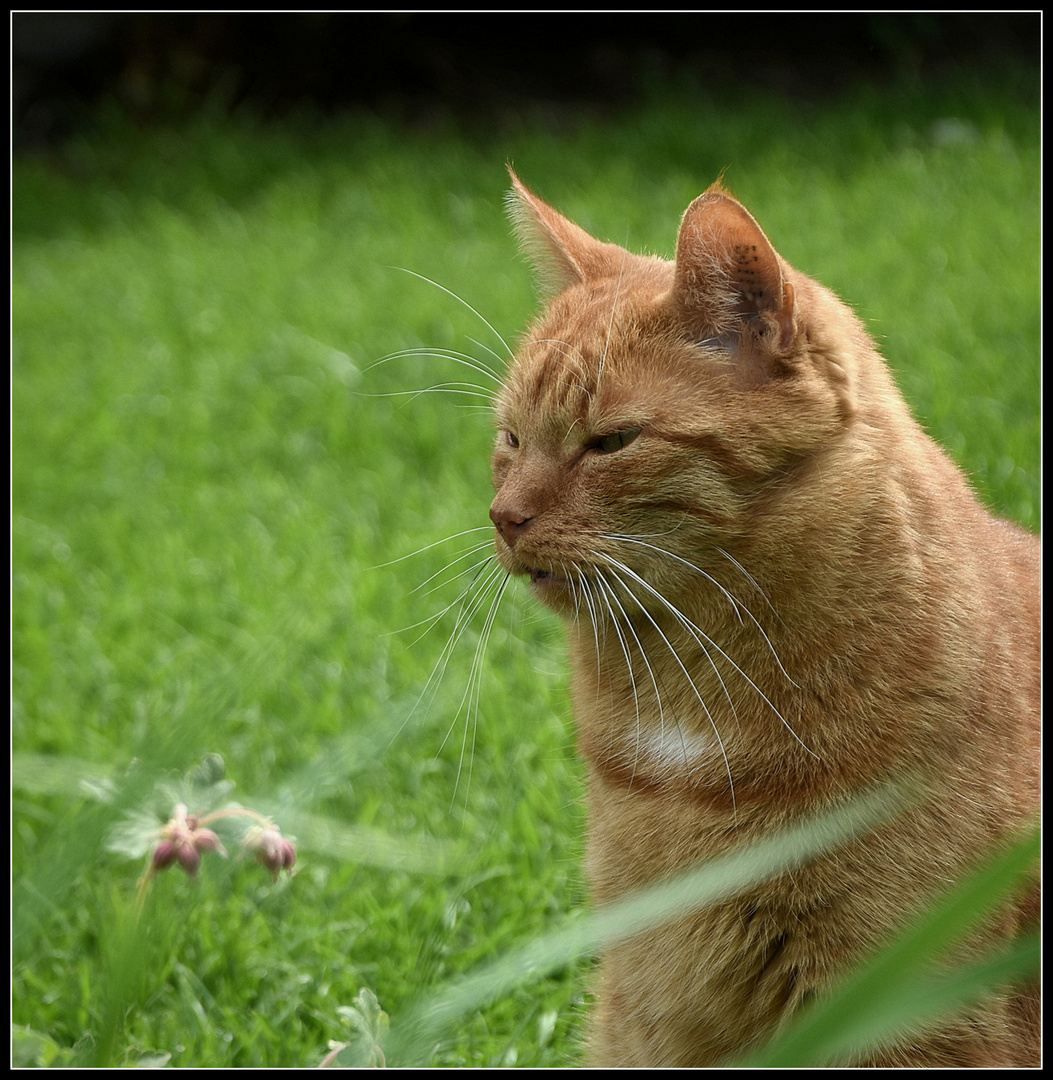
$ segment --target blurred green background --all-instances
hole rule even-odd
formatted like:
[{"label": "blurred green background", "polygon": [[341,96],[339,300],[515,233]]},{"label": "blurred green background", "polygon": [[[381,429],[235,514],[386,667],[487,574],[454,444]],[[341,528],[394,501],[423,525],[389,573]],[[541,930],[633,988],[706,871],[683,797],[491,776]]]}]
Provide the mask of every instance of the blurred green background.
[{"label": "blurred green background", "polygon": [[[543,197],[599,237],[669,257],[681,211],[722,172],[787,259],[839,293],[864,316],[921,421],[966,469],[993,510],[1039,529],[1039,75],[1030,23],[994,16],[852,19],[720,17],[522,17],[135,17],[92,24],[98,36],[71,59],[41,63],[16,28],[16,150],[13,174],[13,475],[14,1023],[33,1030],[30,1058],[108,1065],[165,1057],[172,1065],[313,1066],[347,1030],[340,1012],[366,986],[393,1016],[423,992],[541,932],[583,903],[581,790],[558,625],[513,586],[484,635],[490,595],[463,620],[458,607],[487,536],[489,424],[484,397],[418,390],[469,380],[486,393],[493,381],[443,354],[452,350],[499,372],[537,301],[502,211],[506,160]],[[158,879],[137,930],[128,921],[143,862],[126,859],[113,827],[170,813],[174,790],[206,799],[197,766],[220,754],[236,799],[273,815],[299,842],[298,876],[274,887],[238,860],[206,865],[194,886],[174,870]],[[434,1050],[433,1064],[572,1064],[586,1004],[587,964],[577,964],[468,1018]]]}]

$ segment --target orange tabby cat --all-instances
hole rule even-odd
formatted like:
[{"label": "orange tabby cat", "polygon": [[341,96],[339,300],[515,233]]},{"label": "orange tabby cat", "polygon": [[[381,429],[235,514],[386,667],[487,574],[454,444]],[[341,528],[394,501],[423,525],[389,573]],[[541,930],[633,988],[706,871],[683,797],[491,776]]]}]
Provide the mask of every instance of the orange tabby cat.
[{"label": "orange tabby cat", "polygon": [[[587,868],[595,901],[604,902],[839,802],[883,779],[922,772],[932,785],[921,803],[865,837],[742,896],[614,947],[603,958],[590,1044],[593,1064],[608,1066],[698,1066],[716,1063],[762,1042],[808,998],[826,989],[996,842],[1015,833],[1037,812],[1039,773],[1039,544],[1034,538],[986,513],[949,459],[916,424],[861,323],[836,297],[782,260],[748,211],[716,185],[693,202],[682,218],[674,264],[599,242],[535,197],[513,175],[512,207],[521,232],[556,295],[521,347],[498,399],[493,508],[498,558],[509,573],[528,576],[537,595],[568,620],[579,745],[588,765]],[[1038,1064],[1038,992],[992,995],[981,1008],[890,1048],[868,1065],[1003,1066]],[[976,955],[1038,915],[1034,896],[976,937]]]}]

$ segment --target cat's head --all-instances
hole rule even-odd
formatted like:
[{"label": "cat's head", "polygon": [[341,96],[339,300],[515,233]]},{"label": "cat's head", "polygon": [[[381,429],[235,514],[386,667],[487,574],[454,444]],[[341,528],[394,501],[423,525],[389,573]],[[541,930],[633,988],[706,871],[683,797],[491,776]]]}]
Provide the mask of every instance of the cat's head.
[{"label": "cat's head", "polygon": [[631,594],[647,606],[653,593],[682,590],[715,549],[730,549],[750,531],[752,510],[803,458],[832,437],[845,418],[845,396],[814,360],[823,317],[803,311],[802,294],[822,310],[821,290],[782,261],[750,213],[717,185],[692,202],[681,222],[675,263],[633,254],[618,246],[597,241],[528,191],[514,175],[510,206],[522,239],[554,297],[520,346],[496,404],[497,437],[492,462],[496,496],[491,507],[498,557],[510,573],[530,576],[540,597],[563,614],[591,615],[596,598]]}]

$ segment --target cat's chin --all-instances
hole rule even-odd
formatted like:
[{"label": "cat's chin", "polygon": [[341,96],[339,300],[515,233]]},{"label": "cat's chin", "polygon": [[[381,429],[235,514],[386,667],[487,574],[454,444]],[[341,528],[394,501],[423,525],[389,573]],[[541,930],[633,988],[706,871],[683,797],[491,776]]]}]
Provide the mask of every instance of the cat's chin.
[{"label": "cat's chin", "polygon": [[568,578],[550,570],[528,567],[525,571],[529,579],[531,590],[537,599],[551,609],[561,614],[571,614],[576,608],[572,587]]}]

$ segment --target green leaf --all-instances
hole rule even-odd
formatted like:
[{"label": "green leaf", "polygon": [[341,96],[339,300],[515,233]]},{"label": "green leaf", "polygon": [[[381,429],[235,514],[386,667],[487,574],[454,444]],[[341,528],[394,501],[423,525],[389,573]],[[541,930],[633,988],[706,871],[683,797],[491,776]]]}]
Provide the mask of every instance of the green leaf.
[{"label": "green leaf", "polygon": [[674,879],[647,888],[582,917],[572,916],[564,927],[534,941],[444,989],[427,996],[398,1019],[390,1044],[391,1061],[403,1065],[426,1059],[439,1035],[465,1014],[511,991],[517,986],[567,965],[579,956],[590,953],[710,905],[722,902],[860,835],[901,810],[913,797],[913,785],[903,783],[882,785],[829,812],[783,830],[756,843],[707,862]]},{"label": "green leaf", "polygon": [[849,977],[838,991],[807,1009],[798,1021],[759,1052],[736,1064],[745,1067],[786,1067],[819,1066],[851,1061],[897,1036],[926,1025],[974,1001],[991,988],[1038,970],[1037,940],[1028,936],[1005,949],[954,973],[936,975],[935,964],[947,949],[1016,890],[1031,872],[1040,849],[1038,829],[982,866],[977,872],[950,891],[870,961]]},{"label": "green leaf", "polygon": [[389,1023],[387,1014],[382,1010],[374,993],[367,988],[362,988],[351,1006],[340,1006],[337,1010],[351,1029],[351,1038],[326,1061],[327,1067],[374,1067],[385,1064],[382,1046],[388,1031]]},{"label": "green leaf", "polygon": [[27,1026],[13,1024],[11,1030],[12,1040],[11,1063],[13,1068],[50,1067],[68,1066],[71,1056],[70,1050],[62,1047],[48,1036]]}]

